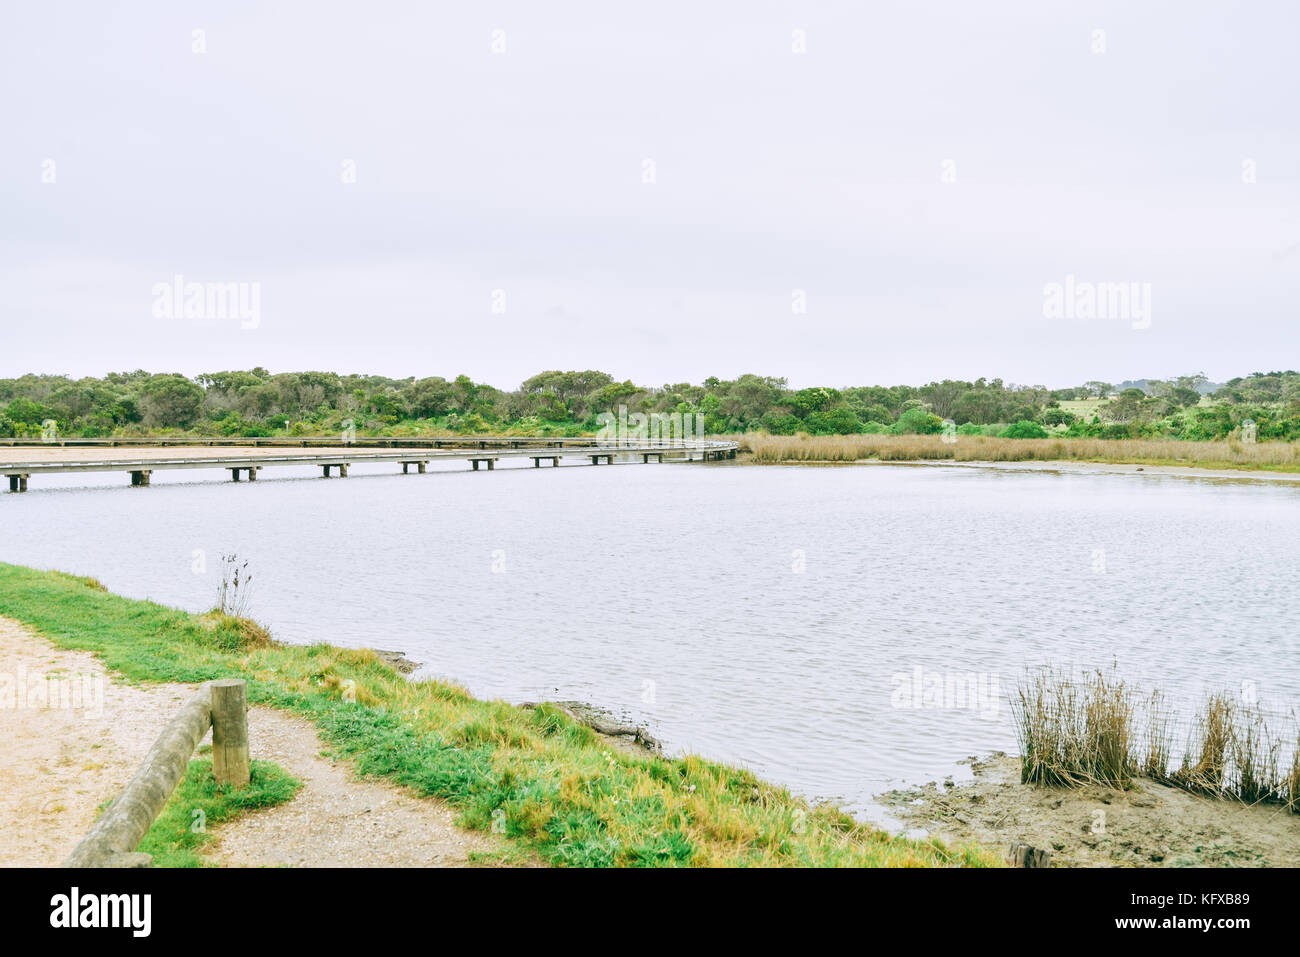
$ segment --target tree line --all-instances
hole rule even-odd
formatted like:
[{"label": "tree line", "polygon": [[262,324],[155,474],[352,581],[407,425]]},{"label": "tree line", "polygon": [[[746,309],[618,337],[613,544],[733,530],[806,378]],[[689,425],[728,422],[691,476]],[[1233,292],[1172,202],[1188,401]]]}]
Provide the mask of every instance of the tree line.
[{"label": "tree line", "polygon": [[363,434],[415,434],[421,432],[583,434],[598,430],[597,415],[626,406],[630,412],[703,414],[707,433],[765,431],[773,434],[936,433],[948,427],[963,433],[1040,436],[1225,438],[1252,422],[1258,439],[1300,438],[1300,372],[1260,372],[1213,385],[1200,375],[1114,384],[1097,381],[1062,389],[1004,383],[1001,379],[947,380],[919,385],[788,388],[786,378],[744,374],[731,381],[709,376],[702,384],[638,385],[597,370],[540,372],[509,392],[464,376],[393,379],[381,376],[310,372],[274,373],[259,367],[250,370],[205,373],[191,378],[175,373],[125,372],[85,378],[32,374],[0,381],[0,437],[33,437],[48,433],[92,437],[185,433],[228,436],[329,435],[351,426]]}]

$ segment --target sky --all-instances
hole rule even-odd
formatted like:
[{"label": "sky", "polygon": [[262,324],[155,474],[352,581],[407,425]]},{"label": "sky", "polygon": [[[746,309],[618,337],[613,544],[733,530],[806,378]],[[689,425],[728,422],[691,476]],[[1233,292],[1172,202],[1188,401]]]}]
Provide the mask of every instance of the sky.
[{"label": "sky", "polygon": [[[596,368],[647,386],[755,373],[786,377],[795,388],[985,378],[1053,387],[1204,372],[1211,380],[1300,366],[1300,56],[1300,6],[1293,3],[769,3],[303,2],[52,2],[7,9],[0,49],[0,377],[36,372],[84,376],[139,368],[187,374],[256,366],[419,377],[462,374],[508,389],[540,370]],[[240,291],[246,310],[226,315],[208,294],[220,286]],[[1109,288],[1133,295],[1092,311],[1074,298]],[[1054,283],[1080,308],[1054,312],[1047,305]]]}]

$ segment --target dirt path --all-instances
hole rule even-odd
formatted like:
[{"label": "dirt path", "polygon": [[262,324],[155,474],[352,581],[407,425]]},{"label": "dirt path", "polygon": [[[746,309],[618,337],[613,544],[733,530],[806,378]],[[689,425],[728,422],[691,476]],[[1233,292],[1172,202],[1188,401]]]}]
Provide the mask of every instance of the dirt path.
[{"label": "dirt path", "polygon": [[[0,864],[11,866],[52,866],[61,862],[93,822],[98,807],[120,791],[176,709],[194,693],[194,686],[173,684],[138,687],[110,681],[101,663],[89,653],[62,651],[10,620],[0,618]],[[295,798],[283,805],[249,814],[219,827],[209,851],[215,861],[228,866],[465,866],[470,851],[490,851],[501,847],[491,836],[456,828],[449,806],[380,782],[356,780],[348,765],[321,756],[323,745],[309,721],[274,709],[258,707],[249,710],[250,747],[253,757],[272,760],[305,783]],[[42,706],[41,691],[57,706]]]},{"label": "dirt path", "polygon": [[877,800],[893,815],[909,825],[954,842],[975,841],[1003,849],[1014,841],[1053,851],[1052,866],[1235,867],[1239,866],[1300,866],[1300,817],[1275,806],[1250,806],[1200,797],[1141,778],[1134,789],[1122,792],[1098,786],[1074,790],[1039,788],[1020,784],[1020,761],[999,753],[984,761],[973,761],[974,782],[949,788],[931,784],[913,790],[888,792]]}]

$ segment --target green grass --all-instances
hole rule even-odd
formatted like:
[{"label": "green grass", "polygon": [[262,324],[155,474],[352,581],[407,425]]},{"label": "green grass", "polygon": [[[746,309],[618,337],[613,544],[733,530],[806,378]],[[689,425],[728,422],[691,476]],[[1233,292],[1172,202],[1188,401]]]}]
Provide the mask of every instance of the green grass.
[{"label": "green grass", "polygon": [[289,710],[313,720],[335,754],[352,760],[361,774],[383,778],[446,801],[458,810],[460,825],[500,833],[547,864],[585,866],[999,866],[997,853],[977,846],[950,848],[935,840],[919,841],[889,835],[828,806],[814,806],[742,769],[692,756],[673,759],[625,753],[550,705],[528,711],[500,701],[475,700],[461,687],[435,680],[408,681],[371,652],[323,645],[283,646],[230,618],[194,615],[153,603],[115,596],[71,576],[0,563],[0,615],[20,621],[62,647],[94,651],[112,671],[139,682],[195,682],[224,677],[245,678],[250,702]]},{"label": "green grass", "polygon": [[301,786],[300,782],[272,762],[252,760],[249,786],[239,789],[217,785],[212,773],[212,761],[208,758],[195,758],[190,763],[184,776],[136,850],[153,855],[153,867],[210,867],[210,862],[200,851],[212,839],[212,826],[251,810],[273,806],[290,800]]}]

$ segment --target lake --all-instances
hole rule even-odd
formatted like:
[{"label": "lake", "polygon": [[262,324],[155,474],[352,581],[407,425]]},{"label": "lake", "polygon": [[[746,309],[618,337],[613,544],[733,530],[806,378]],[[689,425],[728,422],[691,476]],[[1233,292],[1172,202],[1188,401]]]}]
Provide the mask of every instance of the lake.
[{"label": "lake", "polygon": [[[27,495],[0,495],[0,560],[94,576],[115,592],[199,611],[215,604],[222,553],[237,553],[254,575],[249,612],[282,640],[397,649],[478,696],[510,700],[581,699],[646,724],[671,752],[690,751],[739,764],[809,797],[834,799],[853,812],[876,817],[871,795],[891,787],[961,775],[961,758],[1016,748],[1009,699],[1026,666],[1110,667],[1142,687],[1157,684],[1187,705],[1207,690],[1250,690],[1283,713],[1300,702],[1300,486],[1217,479],[897,466],[791,467],[716,463],[520,468],[503,461],[495,472],[472,472],[462,463],[404,476],[391,465],[355,465],[349,479],[322,480],[317,469],[267,469],[256,483],[232,484],[222,472],[155,472],[151,488],[128,488],[126,474],[35,476]],[[973,694],[953,694],[957,679],[972,681]]]}]

